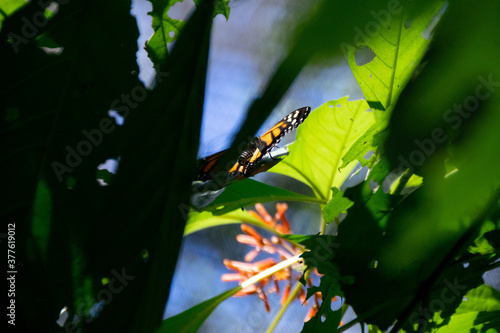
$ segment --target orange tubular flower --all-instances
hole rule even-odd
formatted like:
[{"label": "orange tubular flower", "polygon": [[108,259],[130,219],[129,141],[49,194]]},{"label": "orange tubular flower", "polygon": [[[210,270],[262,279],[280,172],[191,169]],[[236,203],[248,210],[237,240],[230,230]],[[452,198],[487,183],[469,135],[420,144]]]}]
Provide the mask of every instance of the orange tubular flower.
[{"label": "orange tubular flower", "polygon": [[255,207],[257,211],[261,217],[263,222],[272,227],[274,225],[272,217],[269,214],[263,205],[259,203],[260,204],[256,204]]},{"label": "orange tubular flower", "polygon": [[[236,236],[236,238],[239,243],[251,246],[252,248],[245,256],[245,262],[236,261],[225,259],[224,263],[227,268],[236,272],[222,275],[222,281],[237,281],[241,284],[242,282],[282,261],[300,254],[302,251],[289,242],[274,235],[269,238],[262,236],[255,228],[245,224],[241,224],[241,228],[244,233]],[[288,267],[268,277],[261,280],[255,284],[241,290],[234,296],[240,296],[257,295],[264,303],[267,312],[271,311],[266,291],[268,294],[275,292],[280,295],[280,281],[284,281],[285,285],[284,291],[281,300],[281,304],[284,305],[289,296],[292,284],[299,279],[302,274],[291,267]],[[274,218],[269,214],[262,204],[255,204],[256,211],[248,211],[251,215],[263,223],[273,228],[281,234],[291,234],[292,232],[290,225],[284,214],[289,206],[285,203],[277,203]],[[318,311],[321,298],[321,293],[316,293],[313,297],[312,306],[306,317],[307,321]],[[260,253],[265,253],[280,258],[276,260],[271,257],[258,261],[252,262]],[[302,287],[297,297],[303,304],[307,304],[306,299],[306,291]],[[307,278],[307,285],[311,286],[312,282],[311,278]],[[315,269],[311,272],[317,274]]]}]

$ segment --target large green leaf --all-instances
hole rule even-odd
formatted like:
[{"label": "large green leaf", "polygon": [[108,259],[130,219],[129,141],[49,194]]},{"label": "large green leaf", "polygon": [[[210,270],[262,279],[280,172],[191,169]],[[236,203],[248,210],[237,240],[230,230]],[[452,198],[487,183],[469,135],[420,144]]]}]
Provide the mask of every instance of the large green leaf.
[{"label": "large green leaf", "polygon": [[269,171],[287,175],[303,182],[311,187],[318,198],[326,201],[331,195],[330,187],[340,187],[354,166],[354,161],[344,168],[340,169],[343,157],[357,139],[365,133],[375,121],[373,115],[369,110],[368,104],[364,100],[350,101],[345,97],[339,100],[326,103],[311,113],[304,123],[299,126],[295,143],[290,146],[290,155]]},{"label": "large green leaf", "polygon": [[160,328],[155,333],[196,333],[207,318],[220,303],[233,295],[237,292],[242,289],[240,285],[221,294],[199,304],[179,314],[164,320]]},{"label": "large green leaf", "polygon": [[[391,12],[387,11],[374,15],[374,19],[366,24],[366,33],[361,35],[361,39],[357,45],[346,45],[349,64],[370,106],[380,104],[383,109],[387,108],[396,100],[417,67],[430,41],[429,36],[424,36],[424,31],[428,26],[433,18],[444,4],[444,1],[435,1],[433,5],[428,7],[416,17],[408,16],[408,11],[403,8]],[[367,63],[360,57],[364,52],[367,57],[371,51],[374,58]]]},{"label": "large green leaf", "polygon": [[[500,78],[500,67],[496,61],[484,61],[481,53],[490,53],[490,43],[462,50],[458,56],[453,58],[455,48],[448,46],[450,38],[467,38],[471,43],[488,35],[499,42],[499,37],[492,33],[492,27],[500,27],[496,15],[491,13],[499,9],[497,2],[475,8],[473,17],[459,4],[450,6],[447,15],[443,18],[442,29],[437,32],[429,63],[417,80],[403,95],[391,121],[391,131],[387,147],[393,155],[393,161],[413,170],[419,168],[426,184],[418,192],[418,203],[403,213],[393,225],[397,227],[400,239],[383,254],[392,257],[402,255],[402,249],[409,256],[404,268],[410,263],[432,267],[426,258],[437,259],[435,255],[436,248],[449,242],[453,243],[472,227],[477,227],[475,219],[483,218],[484,210],[490,211],[489,202],[495,198],[500,182],[496,166],[500,163],[500,157],[494,152],[500,144],[500,137],[494,133],[500,125],[500,99],[494,94],[484,103],[478,103],[476,112],[481,114],[463,119],[463,126],[455,128],[454,124],[443,122],[449,110],[442,108],[444,102],[449,107],[473,98],[480,86],[484,91],[488,90],[477,77],[478,72],[493,73]],[[457,22],[466,18],[478,24],[473,36]],[[450,156],[446,152],[446,146],[435,140],[438,129],[452,145]],[[446,177],[445,162],[447,156],[458,171]],[[449,66],[450,59],[468,61],[468,66]],[[397,264],[398,260],[392,260],[391,270],[404,269]],[[412,142],[403,150],[398,149],[402,142]],[[460,140],[453,140],[454,135],[460,135]],[[496,44],[496,50],[500,53],[500,44]],[[452,82],[450,75],[456,78]]]},{"label": "large green leaf", "polygon": [[[25,1],[21,0],[1,0],[0,3],[1,12],[0,15],[0,29],[2,26],[2,24],[5,18],[12,15],[12,13],[27,4]],[[12,35],[9,37],[16,40],[16,37]]]},{"label": "large green leaf", "polygon": [[[189,191],[195,164],[204,97],[207,60],[212,13],[210,1],[203,1],[184,28],[167,62],[159,70],[156,89],[148,92],[137,78],[136,58],[138,31],[128,2],[115,1],[103,6],[95,1],[74,0],[59,4],[58,11],[47,23],[31,30],[23,27],[24,22],[44,11],[39,2],[30,3],[3,21],[0,43],[1,70],[0,95],[2,101],[1,152],[3,169],[1,216],[16,225],[17,253],[23,273],[17,277],[18,327],[21,331],[90,331],[151,332],[160,325],[182,237],[185,221],[178,209],[179,204],[189,202]],[[120,166],[111,186],[100,186],[96,178],[97,167],[106,160],[120,156]],[[27,42],[19,44],[17,50],[6,36],[9,32],[26,35]],[[50,43],[64,47],[58,54],[49,54],[38,46]],[[125,119],[124,126],[118,126],[108,114],[109,109],[117,110]],[[56,318],[65,306],[69,318],[62,328],[56,325]],[[147,264],[142,257],[143,249],[151,253]],[[106,304],[95,311],[100,300]]]},{"label": "large green leaf", "polygon": [[357,1],[322,1],[315,6],[305,7],[306,11],[300,15],[300,20],[292,20],[292,29],[286,28],[293,32],[293,39],[286,56],[269,78],[265,88],[255,99],[248,111],[247,119],[235,139],[227,154],[222,157],[221,165],[226,165],[232,156],[239,156],[238,148],[242,143],[247,141],[249,137],[253,137],[264,119],[269,115],[271,111],[278,103],[291,85],[302,69],[312,59],[320,59],[325,57],[331,59],[341,54],[347,44],[351,44],[359,38],[359,26],[363,27],[369,22],[373,21],[375,16],[383,12],[398,12],[404,8],[409,14],[414,14],[433,4],[434,0],[420,1],[417,6],[406,0],[394,3],[383,0],[374,0],[369,2]]},{"label": "large green leaf", "polygon": [[[128,237],[139,238],[144,244],[128,245],[128,249],[142,253],[144,249],[149,250],[150,256],[144,278],[144,286],[136,299],[134,306],[137,314],[128,329],[132,331],[153,331],[160,325],[168,296],[186,221],[178,207],[182,204],[189,202],[191,180],[196,168],[196,160],[204,99],[206,76],[213,11],[213,1],[204,0],[199,5],[182,30],[172,51],[165,63],[160,66],[160,73],[167,72],[169,76],[161,82],[138,112],[132,114],[125,124],[129,140],[122,142],[120,167],[113,185],[115,192],[123,196],[122,204],[113,208],[126,214],[130,223]],[[115,236],[114,246],[123,246],[125,239]],[[126,193],[134,193],[130,198]],[[143,162],[148,160],[147,167]]]},{"label": "large green leaf", "polygon": [[[482,114],[481,109],[487,105],[496,104],[500,77],[500,67],[493,55],[499,52],[498,35],[493,33],[499,26],[496,13],[496,2],[483,3],[473,9],[464,2],[460,2],[448,7],[440,22],[425,60],[425,66],[420,73],[414,83],[410,84],[411,90],[405,91],[404,98],[398,102],[398,112],[395,112],[391,120],[391,128],[387,151],[393,165],[404,164],[418,172],[420,167],[428,156],[435,155],[444,149],[447,141],[460,138],[460,133],[467,129],[474,119]],[[475,24],[475,29],[471,30],[466,28]]]},{"label": "large green leaf", "polygon": [[[483,284],[478,287],[470,290],[464,295],[460,305],[452,316],[446,318],[442,312],[433,316],[429,313],[428,309],[423,308],[421,313],[414,312],[412,316],[416,318],[420,315],[423,316],[418,320],[410,318],[414,325],[406,331],[411,332],[419,323],[424,331],[431,332],[470,332],[476,330],[481,331],[481,327],[485,331],[489,329],[496,329],[496,333],[500,328],[500,322],[497,318],[500,311],[500,292],[486,285]],[[457,290],[463,288],[463,282],[457,283],[448,281],[447,288],[438,290],[440,291],[433,298],[433,307],[443,310],[443,304],[447,303],[456,296],[463,297],[459,294],[457,294]],[[427,319],[433,317],[433,322]]]},{"label": "large green leaf", "polygon": [[469,252],[474,253],[483,254],[490,254],[495,252],[495,244],[489,242],[487,233],[492,232],[497,234],[500,232],[496,224],[489,220],[488,220],[483,223],[478,234],[479,236],[475,241],[473,245],[469,248]]},{"label": "large green leaf", "polygon": [[308,289],[308,293],[321,292],[323,300],[315,316],[305,323],[301,333],[325,333],[332,332],[332,328],[336,328],[340,325],[342,313],[342,309],[332,310],[331,305],[331,300],[335,297],[341,295],[338,280],[331,279],[329,275],[321,276],[321,283],[319,287],[312,287]]},{"label": "large green leaf", "polygon": [[478,311],[474,312],[469,312],[453,316],[447,325],[438,329],[431,331],[434,333],[460,333],[481,332],[496,333],[500,332],[500,311],[486,312],[481,312]]},{"label": "large green leaf", "polygon": [[[403,89],[420,63],[421,59],[431,40],[423,34],[424,30],[429,34],[429,27],[435,23],[437,11],[443,6],[443,2],[436,1],[417,14],[402,9],[391,13],[387,11],[374,15],[374,21],[367,23],[366,27],[376,28],[376,33],[362,34],[358,45],[342,44],[346,52],[350,66],[367,100],[377,116],[377,121],[350,149],[343,158],[343,168],[352,161],[356,159],[364,166],[371,166],[375,162],[376,154],[370,159],[365,158],[367,152],[372,151],[376,152],[380,150],[380,144],[384,142],[386,134],[384,131],[387,127],[394,105]],[[360,57],[369,55],[375,57],[367,63]],[[413,20],[407,15],[416,15]],[[382,114],[377,108],[385,110]]]},{"label": "large green leaf", "polygon": [[[59,329],[54,320],[65,305],[72,315],[86,315],[93,304],[100,287],[101,275],[94,275],[96,266],[89,268],[89,249],[105,242],[97,242],[100,228],[93,225],[108,222],[102,220],[102,202],[109,190],[98,186],[95,177],[97,166],[108,158],[116,157],[116,146],[111,139],[120,131],[107,113],[115,99],[120,99],[120,92],[130,92],[131,88],[141,86],[133,72],[137,72],[135,53],[138,34],[135,20],[131,17],[129,3],[116,1],[96,11],[97,2],[76,0],[59,5],[58,13],[44,24],[40,21],[45,8],[38,2],[32,2],[3,20],[0,42],[0,63],[2,74],[0,85],[1,110],[5,117],[1,124],[1,151],[3,170],[2,188],[4,200],[0,208],[2,218],[16,224],[17,252],[24,273],[18,276],[16,295],[19,302],[17,328],[22,331],[55,331]],[[46,37],[65,47],[62,53],[50,55],[39,48],[39,37]],[[103,274],[110,274],[112,269],[119,269],[125,264],[116,262]],[[2,3],[2,13],[10,13],[11,9]],[[92,132],[90,141],[85,135]],[[74,149],[74,154],[69,153],[68,149]],[[35,283],[31,276],[38,276]],[[34,25],[33,17],[38,19]]]},{"label": "large green leaf", "polygon": [[215,215],[210,212],[191,212],[186,226],[184,234],[185,236],[197,231],[202,230],[206,228],[231,224],[243,223],[252,224],[264,228],[268,228],[265,224],[251,215],[247,211],[241,210],[235,210],[231,212],[221,215]]},{"label": "large green leaf", "polygon": [[[316,235],[309,238],[300,240],[309,250],[301,255],[309,269],[316,267],[318,273],[322,275],[320,281],[320,285],[309,287],[307,291],[307,298],[311,297],[314,293],[320,292],[322,296],[322,302],[316,314],[308,321],[304,325],[302,333],[329,332],[340,325],[342,313],[342,309],[332,310],[332,302],[335,297],[342,297],[343,294],[340,288],[340,282],[342,278],[337,265],[331,262],[331,260],[335,254],[334,249],[336,245],[334,242],[335,238],[329,235]],[[300,280],[305,285],[304,275]],[[294,238],[298,240],[303,237],[299,236]]]},{"label": "large green leaf", "polygon": [[[455,258],[465,251],[473,241],[480,225],[498,210],[500,181],[497,168],[500,162],[497,152],[500,140],[496,130],[500,125],[500,98],[490,90],[497,90],[500,68],[497,61],[483,58],[499,52],[499,36],[493,32],[499,29],[498,16],[499,3],[484,3],[471,11],[465,1],[451,3],[440,24],[431,47],[427,64],[418,77],[404,90],[393,112],[386,149],[393,165],[416,171],[424,177],[423,185],[400,204],[390,206],[390,217],[385,229],[384,242],[374,256],[378,264],[376,269],[367,269],[363,276],[356,279],[355,288],[346,293],[347,301],[362,318],[384,329],[397,321],[394,331],[420,313],[419,305],[434,301],[429,292],[452,267]],[[461,112],[458,105],[476,105],[473,111]],[[477,277],[466,284],[466,289],[476,288],[478,281]],[[456,167],[456,173],[447,174],[446,167],[449,163]],[[477,274],[489,268],[483,261],[483,266],[475,268]],[[455,277],[460,278],[470,270],[464,269]],[[477,26],[474,30],[466,29],[467,24]],[[489,74],[493,82],[487,83]],[[449,281],[456,281],[452,274]],[[488,95],[487,100],[479,98]]]},{"label": "large green leaf", "polygon": [[316,198],[311,197],[275,187],[249,179],[244,179],[244,180],[234,183],[225,188],[224,192],[217,197],[213,202],[203,209],[204,210],[212,212],[217,215],[222,214],[251,205],[258,203],[263,203],[273,201],[292,201],[315,202],[319,203],[324,202]]},{"label": "large green leaf", "polygon": [[[389,122],[390,109],[389,111],[388,109],[382,117],[377,118],[376,123],[371,126],[351,147],[342,158],[343,162],[341,168],[343,168],[353,161],[356,160],[360,162],[362,166],[371,166],[375,163],[377,156],[382,144],[384,143],[386,135],[385,131]],[[374,154],[368,158],[367,154],[371,151]]]},{"label": "large green leaf", "polygon": [[483,285],[469,291],[466,295],[464,300],[461,304],[457,309],[457,314],[476,311],[486,311],[490,312],[495,311],[500,311],[500,291],[496,290],[489,286],[483,284]]}]

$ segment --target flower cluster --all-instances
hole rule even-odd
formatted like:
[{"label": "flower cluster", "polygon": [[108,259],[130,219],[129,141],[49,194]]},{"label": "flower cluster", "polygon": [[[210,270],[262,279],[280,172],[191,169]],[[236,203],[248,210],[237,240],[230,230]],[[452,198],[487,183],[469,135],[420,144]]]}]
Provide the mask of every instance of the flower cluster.
[{"label": "flower cluster", "polygon": [[[237,281],[242,282],[282,261],[302,253],[303,249],[283,239],[273,235],[269,238],[264,237],[256,230],[252,227],[246,224],[241,224],[241,228],[244,234],[237,235],[236,239],[240,243],[251,246],[253,248],[246,254],[243,262],[225,259],[224,263],[227,268],[236,272],[222,275],[222,281]],[[279,295],[281,292],[279,282],[284,281],[285,287],[281,297],[281,304],[284,305],[288,298],[293,284],[298,281],[302,274],[298,269],[300,265],[288,267],[249,286],[239,291],[235,296],[244,296],[256,294],[264,303],[267,312],[271,311],[267,295],[275,292]],[[276,206],[276,213],[273,218],[266,210],[262,204],[255,204],[256,211],[248,211],[251,215],[269,227],[277,231],[277,234],[292,234],[289,224],[284,214],[288,208],[287,203],[278,203]],[[313,304],[305,319],[306,321],[313,317],[318,310],[321,299],[321,293],[316,293],[311,299]],[[306,295],[306,291],[303,286],[298,292],[297,297],[303,304],[307,304]],[[259,253],[266,253],[272,256],[262,260],[254,261]],[[308,286],[312,286],[312,281],[310,277],[306,281]]]}]

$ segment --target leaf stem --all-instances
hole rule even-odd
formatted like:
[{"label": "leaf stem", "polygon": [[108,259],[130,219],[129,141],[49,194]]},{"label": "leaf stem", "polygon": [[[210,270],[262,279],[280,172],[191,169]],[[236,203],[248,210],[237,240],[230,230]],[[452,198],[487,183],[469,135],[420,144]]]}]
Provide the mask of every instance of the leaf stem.
[{"label": "leaf stem", "polygon": [[323,213],[322,216],[320,224],[320,228],[319,232],[322,236],[323,235],[325,234],[326,222],[324,218],[324,217]]}]

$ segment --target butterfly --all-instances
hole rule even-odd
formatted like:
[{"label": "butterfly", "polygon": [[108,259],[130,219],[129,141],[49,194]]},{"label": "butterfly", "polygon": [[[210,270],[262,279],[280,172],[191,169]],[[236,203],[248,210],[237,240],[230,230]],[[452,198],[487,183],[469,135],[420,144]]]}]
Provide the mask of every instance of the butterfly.
[{"label": "butterfly", "polygon": [[[298,127],[306,118],[310,114],[311,107],[304,107],[293,111],[268,130],[262,136],[253,138],[247,145],[245,149],[238,158],[236,163],[227,171],[229,177],[236,179],[240,179],[251,176],[253,169],[262,158],[265,155],[278,144],[285,134]],[[213,178],[214,170],[216,170],[217,164],[221,157],[228,150],[225,150],[201,159],[199,172],[197,176],[197,180],[206,181]]]}]

